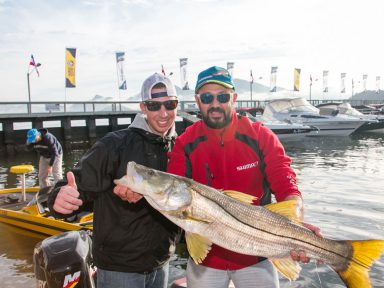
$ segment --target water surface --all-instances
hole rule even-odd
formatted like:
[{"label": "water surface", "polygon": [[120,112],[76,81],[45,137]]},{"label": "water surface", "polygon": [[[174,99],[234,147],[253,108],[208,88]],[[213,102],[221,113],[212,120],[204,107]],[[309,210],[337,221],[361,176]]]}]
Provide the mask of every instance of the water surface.
[{"label": "water surface", "polygon": [[[299,142],[285,143],[287,153],[291,156],[293,161],[292,165],[296,172],[299,186],[305,201],[305,221],[321,227],[324,236],[336,239],[362,239],[375,238],[384,239],[384,179],[384,133],[379,134],[362,134],[349,137],[333,138],[309,138]],[[0,279],[0,287],[8,288],[35,287],[33,270],[32,256],[34,245],[41,240],[32,235],[23,235],[18,231],[0,223],[0,234],[3,238],[0,242]],[[315,263],[302,265],[303,270],[298,280],[289,284],[288,280],[281,279],[281,287],[287,288],[310,287],[345,287],[335,272],[325,265],[317,267]],[[0,156],[0,187],[7,188],[19,185],[20,181],[16,176],[8,173],[8,168],[14,165],[25,164],[31,164],[38,168],[38,157],[33,153],[8,157]],[[384,287],[384,256],[370,270],[370,277],[374,288]],[[64,158],[64,165],[66,170],[71,169],[85,151],[77,150],[71,152],[66,152]],[[27,182],[31,186],[37,184],[37,172],[28,175]],[[173,277],[184,274],[179,269],[173,268],[172,273]]]}]

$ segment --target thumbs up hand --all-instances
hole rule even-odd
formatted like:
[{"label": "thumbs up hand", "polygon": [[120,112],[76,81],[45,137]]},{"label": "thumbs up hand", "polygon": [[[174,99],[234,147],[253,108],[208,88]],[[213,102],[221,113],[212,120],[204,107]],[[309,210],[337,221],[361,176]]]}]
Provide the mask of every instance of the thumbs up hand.
[{"label": "thumbs up hand", "polygon": [[61,214],[70,214],[79,209],[79,208],[83,203],[81,199],[79,199],[80,194],[77,190],[77,186],[73,172],[67,172],[67,178],[68,184],[61,187],[59,193],[58,193],[53,206],[53,209],[57,212]]}]

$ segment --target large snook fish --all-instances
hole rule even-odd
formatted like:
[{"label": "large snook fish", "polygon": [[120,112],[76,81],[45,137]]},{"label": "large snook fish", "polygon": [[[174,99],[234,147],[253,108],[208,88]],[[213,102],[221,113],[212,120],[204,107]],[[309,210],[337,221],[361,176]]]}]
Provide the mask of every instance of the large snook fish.
[{"label": "large snook fish", "polygon": [[201,263],[208,253],[213,243],[239,253],[265,257],[269,259],[278,270],[286,277],[291,280],[297,279],[301,269],[297,262],[293,261],[290,256],[290,250],[303,250],[310,258],[321,259],[338,273],[346,285],[351,288],[371,287],[368,272],[372,264],[384,251],[384,240],[342,241],[337,241],[316,236],[309,230],[302,226],[296,212],[297,201],[286,201],[272,204],[262,207],[249,204],[255,199],[249,195],[233,191],[220,191],[201,184],[190,179],[152,169],[129,161],[127,168],[127,174],[114,183],[129,187],[134,191],[143,194],[148,203],[177,225],[185,230],[188,251],[196,263]]}]

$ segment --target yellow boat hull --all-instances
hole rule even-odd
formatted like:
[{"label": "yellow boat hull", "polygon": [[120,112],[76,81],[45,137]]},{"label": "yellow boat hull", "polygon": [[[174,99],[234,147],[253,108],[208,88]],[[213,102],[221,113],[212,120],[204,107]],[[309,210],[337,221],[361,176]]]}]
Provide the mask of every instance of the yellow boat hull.
[{"label": "yellow boat hull", "polygon": [[14,211],[0,208],[0,222],[1,222],[18,227],[28,230],[40,233],[45,235],[50,236],[56,235],[67,231],[88,230],[92,230],[92,225],[81,225],[77,223],[71,223],[59,220],[53,218],[49,218],[38,215],[34,215],[28,214],[24,212],[18,211]]},{"label": "yellow boat hull", "polygon": [[[12,188],[0,189],[0,194],[5,194],[16,193],[20,193],[22,192],[22,188],[20,187],[16,188]],[[41,189],[38,187],[28,187],[27,189],[26,187],[26,192],[31,193],[36,193]]]}]

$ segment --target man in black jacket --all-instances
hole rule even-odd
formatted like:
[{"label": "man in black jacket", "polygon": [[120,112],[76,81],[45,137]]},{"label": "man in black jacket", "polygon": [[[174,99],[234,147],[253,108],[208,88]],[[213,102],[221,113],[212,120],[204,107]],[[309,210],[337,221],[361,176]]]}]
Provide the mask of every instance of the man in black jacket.
[{"label": "man in black jacket", "polygon": [[175,87],[168,78],[156,73],[144,81],[141,92],[142,100],[140,104],[141,113],[137,114],[131,125],[126,129],[109,133],[97,142],[93,146],[82,158],[72,172],[67,173],[67,182],[59,184],[51,193],[48,203],[50,209],[56,216],[67,217],[83,207],[85,203],[93,202],[94,213],[93,232],[93,256],[98,269],[97,276],[97,287],[146,287],[167,287],[168,278],[169,258],[174,251],[177,237],[180,231],[177,227],[155,210],[143,198],[134,204],[127,202],[124,195],[128,190],[120,190],[118,196],[113,191],[120,188],[114,185],[113,180],[125,175],[128,161],[133,161],[159,170],[166,171],[167,165],[167,154],[173,146],[176,134],[175,129],[175,120],[178,104]]},{"label": "man in black jacket", "polygon": [[[40,188],[42,188],[53,185],[58,181],[62,179],[62,165],[63,153],[61,144],[53,134],[49,133],[47,129],[36,129],[34,128],[27,131],[27,146],[28,150],[36,150],[39,154],[39,168],[38,172],[39,184]],[[48,178],[50,173],[52,173],[54,180],[52,184]]]}]

